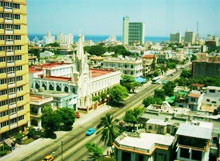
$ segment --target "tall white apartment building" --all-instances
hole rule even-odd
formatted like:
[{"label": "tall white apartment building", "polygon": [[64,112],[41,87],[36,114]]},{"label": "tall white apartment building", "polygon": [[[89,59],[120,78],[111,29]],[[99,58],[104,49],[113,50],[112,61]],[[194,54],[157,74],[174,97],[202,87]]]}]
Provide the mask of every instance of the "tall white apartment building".
[{"label": "tall white apartment building", "polygon": [[194,44],[195,42],[195,33],[194,32],[186,31],[185,34],[185,42],[187,43]]},{"label": "tall white apartment building", "polygon": [[56,42],[55,41],[55,36],[52,36],[50,32],[48,32],[47,35],[44,36],[43,39],[44,44],[48,44]]},{"label": "tall white apartment building", "polygon": [[176,42],[181,43],[181,33],[178,32],[174,34],[171,33],[170,36],[170,41],[172,42]]},{"label": "tall white apartment building", "polygon": [[66,35],[62,33],[61,33],[57,36],[57,40],[60,44],[64,44],[69,46],[69,45],[73,44],[74,41],[73,40],[74,36],[73,38],[73,34],[66,34]]}]

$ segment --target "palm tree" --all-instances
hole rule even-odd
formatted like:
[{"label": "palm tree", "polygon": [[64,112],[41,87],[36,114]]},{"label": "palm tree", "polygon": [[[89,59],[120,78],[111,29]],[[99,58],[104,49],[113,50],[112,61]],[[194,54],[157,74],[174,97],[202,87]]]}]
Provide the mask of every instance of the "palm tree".
[{"label": "palm tree", "polygon": [[98,130],[100,127],[101,129],[97,134],[101,133],[102,134],[101,141],[104,141],[105,145],[110,146],[111,146],[113,142],[116,139],[118,132],[117,124],[116,126],[114,119],[113,121],[113,116],[111,114],[107,113],[105,117],[102,117],[100,122],[98,126],[97,125]]}]

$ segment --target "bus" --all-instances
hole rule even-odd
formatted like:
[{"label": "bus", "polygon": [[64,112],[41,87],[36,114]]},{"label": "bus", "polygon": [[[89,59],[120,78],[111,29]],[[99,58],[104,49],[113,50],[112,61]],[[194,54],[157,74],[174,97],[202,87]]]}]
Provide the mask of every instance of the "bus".
[{"label": "bus", "polygon": [[160,79],[159,75],[158,77],[154,77],[152,80],[152,84],[159,84],[161,82],[159,81]]}]

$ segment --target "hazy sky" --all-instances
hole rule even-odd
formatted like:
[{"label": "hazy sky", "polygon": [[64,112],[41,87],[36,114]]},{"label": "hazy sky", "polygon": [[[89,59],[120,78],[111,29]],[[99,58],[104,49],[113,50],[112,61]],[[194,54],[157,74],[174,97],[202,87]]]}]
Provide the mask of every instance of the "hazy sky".
[{"label": "hazy sky", "polygon": [[129,16],[132,21],[137,21],[144,22],[146,26],[146,35],[157,36],[169,36],[170,33],[179,31],[183,33],[187,30],[196,31],[196,22],[199,21],[199,31],[204,37],[207,33],[220,35],[220,0],[27,0],[28,12],[28,32],[34,34],[43,34],[50,30],[54,35],[60,32],[77,34],[82,33],[82,34],[99,35],[108,35],[112,34],[117,35],[122,35],[122,20],[124,16]]}]

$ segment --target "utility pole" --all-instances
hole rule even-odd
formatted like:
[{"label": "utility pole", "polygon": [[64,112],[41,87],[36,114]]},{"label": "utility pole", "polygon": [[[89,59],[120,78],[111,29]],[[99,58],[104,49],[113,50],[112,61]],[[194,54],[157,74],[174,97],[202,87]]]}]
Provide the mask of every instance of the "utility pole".
[{"label": "utility pole", "polygon": [[61,153],[62,161],[64,161],[63,156],[63,141],[61,139]]}]

